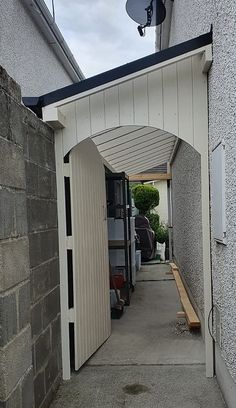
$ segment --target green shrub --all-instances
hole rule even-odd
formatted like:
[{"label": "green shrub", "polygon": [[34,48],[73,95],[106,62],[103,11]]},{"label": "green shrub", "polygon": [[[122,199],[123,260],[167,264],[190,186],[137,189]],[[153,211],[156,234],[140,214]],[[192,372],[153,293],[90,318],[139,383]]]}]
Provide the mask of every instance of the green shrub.
[{"label": "green shrub", "polygon": [[168,229],[164,224],[160,224],[157,231],[156,233],[155,231],[157,242],[162,243],[164,243],[165,242],[168,247],[169,241],[169,234]]},{"label": "green shrub", "polygon": [[149,215],[150,211],[159,205],[159,191],[155,188],[149,185],[137,184],[139,185],[134,186],[132,190],[135,206],[140,212],[140,214],[145,215]]},{"label": "green shrub", "polygon": [[147,215],[148,220],[149,218],[150,225],[154,232],[156,237],[157,237],[158,231],[159,230],[160,218],[158,214],[154,213],[151,213]]}]

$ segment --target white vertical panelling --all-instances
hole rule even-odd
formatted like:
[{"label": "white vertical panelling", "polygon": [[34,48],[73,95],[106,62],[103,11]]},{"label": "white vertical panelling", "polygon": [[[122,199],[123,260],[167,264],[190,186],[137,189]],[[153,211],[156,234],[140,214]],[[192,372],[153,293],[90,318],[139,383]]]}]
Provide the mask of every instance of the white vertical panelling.
[{"label": "white vertical panelling", "polygon": [[110,310],[109,287],[108,241],[107,234],[107,224],[104,214],[106,206],[105,173],[101,158],[93,142],[89,139],[80,143],[77,147],[73,149],[70,156],[71,174],[72,219],[73,243],[73,269],[74,283],[75,315],[75,369],[78,370],[84,363],[110,335]]},{"label": "white vertical panelling", "polygon": [[193,93],[192,86],[193,88],[192,73],[192,68],[191,59],[187,59],[177,63],[178,102],[178,113],[179,133],[179,137],[183,139],[191,145],[193,144]]},{"label": "white vertical panelling", "polygon": [[149,125],[152,126],[162,129],[164,128],[163,113],[163,94],[162,73],[160,69],[149,74],[148,75],[148,91],[149,113]]},{"label": "white vertical panelling", "polygon": [[133,90],[133,85],[132,80],[131,80],[119,85],[119,94],[120,114],[120,125],[130,125],[134,124],[134,111]]},{"label": "white vertical panelling", "polygon": [[105,129],[105,110],[104,95],[104,91],[102,91],[97,93],[90,96],[90,106],[91,124],[91,128],[92,134],[98,133],[100,131]]},{"label": "white vertical panelling", "polygon": [[76,117],[77,137],[77,141],[78,143],[85,139],[91,135],[91,127],[90,108],[89,97],[84,97],[86,98],[79,99],[78,101],[74,102],[76,105]]},{"label": "white vertical panelling", "polygon": [[63,127],[63,137],[64,155],[66,155],[71,149],[72,148],[77,144],[77,140],[76,131],[77,133],[76,126],[76,113],[75,104],[73,101],[73,103],[60,107],[60,110],[66,119],[66,125],[64,129]]},{"label": "white vertical panelling", "polygon": [[59,256],[60,276],[60,293],[61,315],[61,332],[62,350],[63,380],[70,380],[70,360],[69,337],[68,308],[68,284],[67,261],[66,232],[66,219],[65,198],[64,175],[64,162],[63,141],[62,130],[55,132],[55,151],[56,167],[57,189],[58,226],[59,242],[59,250],[60,258]]},{"label": "white vertical panelling", "polygon": [[134,118],[135,124],[140,125],[144,125],[142,126],[148,125],[149,116],[148,111],[148,92],[147,79],[147,75],[143,75],[133,80],[134,100]]},{"label": "white vertical panelling", "polygon": [[119,116],[120,118],[119,111],[119,103],[118,86],[115,86],[110,88],[105,91],[105,117],[106,129],[107,129],[119,126]]},{"label": "white vertical panelling", "polygon": [[164,130],[174,134],[174,135],[178,136],[178,113],[177,90],[177,82],[176,63],[166,67],[162,69],[163,75],[163,100],[164,122]]},{"label": "white vertical panelling", "polygon": [[[62,107],[62,112],[67,118],[67,123],[64,140],[65,148],[65,153],[67,153],[75,142],[75,137],[78,142],[83,140],[100,132],[120,126],[151,126],[154,128],[158,128],[175,135],[179,135],[182,139],[191,144],[193,137],[193,91],[192,68],[191,58],[190,58],[136,78],[79,100],[71,103]],[[197,69],[197,75],[199,75],[199,63]],[[70,130],[73,136],[68,138]],[[77,137],[74,133],[76,128]],[[194,57],[200,60],[199,56]]]},{"label": "white vertical panelling", "polygon": [[193,146],[200,154],[203,153],[206,146],[206,142],[205,138],[207,137],[207,143],[208,141],[208,111],[207,88],[207,74],[203,74],[201,68],[201,59],[199,55],[192,57],[192,64],[193,86],[193,127],[194,131],[193,138]]}]

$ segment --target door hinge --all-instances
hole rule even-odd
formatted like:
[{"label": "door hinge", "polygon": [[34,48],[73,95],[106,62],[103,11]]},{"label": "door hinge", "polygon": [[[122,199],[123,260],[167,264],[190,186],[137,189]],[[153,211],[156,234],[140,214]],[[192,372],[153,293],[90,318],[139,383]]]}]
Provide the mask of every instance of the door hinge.
[{"label": "door hinge", "polygon": [[70,177],[70,164],[68,163],[64,163],[64,176],[66,177]]},{"label": "door hinge", "polygon": [[70,323],[74,323],[75,321],[75,313],[74,308],[70,308],[68,311],[68,322]]},{"label": "door hinge", "polygon": [[72,236],[67,236],[66,239],[66,246],[67,250],[72,250],[73,248],[73,241]]}]

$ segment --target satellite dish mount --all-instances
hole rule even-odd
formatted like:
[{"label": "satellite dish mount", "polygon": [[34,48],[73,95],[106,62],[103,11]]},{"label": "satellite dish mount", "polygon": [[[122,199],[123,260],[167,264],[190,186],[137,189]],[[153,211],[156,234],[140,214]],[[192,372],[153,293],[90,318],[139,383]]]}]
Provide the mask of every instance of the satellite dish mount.
[{"label": "satellite dish mount", "polygon": [[139,33],[142,38],[145,34],[146,27],[155,26],[161,24],[164,20],[166,16],[166,10],[165,6],[161,0],[127,0],[126,5],[126,9],[127,13],[133,20],[139,24],[137,28]]},{"label": "satellite dish mount", "polygon": [[145,8],[145,10],[147,13],[147,21],[145,25],[140,24],[137,28],[140,35],[141,36],[145,36],[145,29],[146,27],[150,27],[151,25],[153,14],[153,0],[151,0],[150,4],[149,6]]}]

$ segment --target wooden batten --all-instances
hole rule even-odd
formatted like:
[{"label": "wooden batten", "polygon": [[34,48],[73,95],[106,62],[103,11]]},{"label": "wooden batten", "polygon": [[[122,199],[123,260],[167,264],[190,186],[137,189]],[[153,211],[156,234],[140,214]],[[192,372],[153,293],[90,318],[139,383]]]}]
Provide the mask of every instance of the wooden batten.
[{"label": "wooden batten", "polygon": [[145,173],[141,174],[138,174],[129,176],[129,181],[133,182],[150,181],[156,181],[167,180],[171,180],[172,178],[171,174],[169,173]]},{"label": "wooden batten", "polygon": [[172,273],[173,273],[174,270],[179,270],[175,263],[171,262],[170,265]]},{"label": "wooden batten", "polygon": [[170,263],[171,268],[175,279],[176,284],[179,294],[181,303],[183,308],[183,312],[177,312],[177,318],[181,318],[185,317],[187,322],[190,329],[196,328],[200,328],[201,324],[199,319],[191,303],[187,292],[181,278],[178,267],[173,263]]}]

